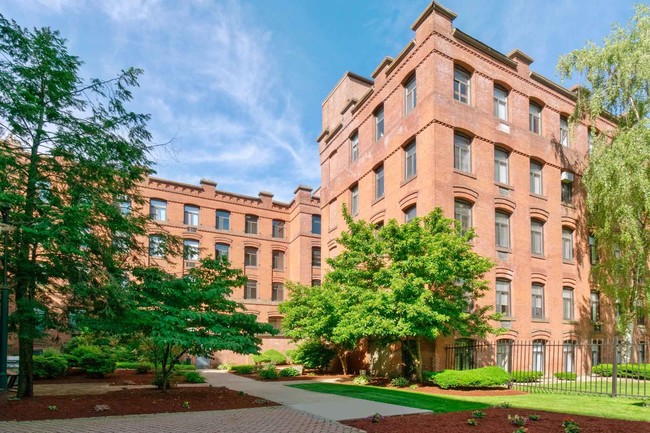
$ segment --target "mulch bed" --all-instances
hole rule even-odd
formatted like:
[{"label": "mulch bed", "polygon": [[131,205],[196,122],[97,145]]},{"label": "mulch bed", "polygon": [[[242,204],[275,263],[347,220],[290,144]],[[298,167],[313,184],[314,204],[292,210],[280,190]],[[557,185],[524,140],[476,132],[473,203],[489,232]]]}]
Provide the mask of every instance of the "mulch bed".
[{"label": "mulch bed", "polygon": [[515,431],[518,427],[508,422],[508,415],[519,415],[525,417],[531,414],[537,414],[541,418],[537,421],[529,420],[526,425],[530,433],[557,433],[565,431],[562,425],[563,421],[569,418],[577,422],[581,429],[581,433],[650,433],[650,423],[639,421],[629,421],[563,414],[522,409],[508,408],[485,409],[486,418],[477,419],[477,426],[468,425],[467,420],[473,417],[471,411],[440,414],[422,414],[387,417],[376,423],[366,419],[343,421],[344,424],[364,430],[369,433],[429,433],[434,432],[457,433],[499,432],[508,433]]},{"label": "mulch bed", "polygon": [[[16,420],[18,421],[123,415],[216,410],[236,409],[273,406],[278,404],[223,387],[204,387],[180,387],[171,389],[164,393],[156,389],[126,389],[95,395],[38,396],[21,400],[0,400],[0,420],[5,421]],[[108,405],[108,410],[96,412],[96,405]]]}]

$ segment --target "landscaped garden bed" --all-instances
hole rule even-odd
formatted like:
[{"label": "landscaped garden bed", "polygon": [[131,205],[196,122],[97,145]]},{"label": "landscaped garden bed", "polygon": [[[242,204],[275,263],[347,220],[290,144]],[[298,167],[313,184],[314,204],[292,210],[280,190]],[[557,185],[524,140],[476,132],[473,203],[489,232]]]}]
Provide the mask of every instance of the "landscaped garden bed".
[{"label": "landscaped garden bed", "polygon": [[[512,408],[493,408],[476,411],[467,411],[438,414],[422,414],[386,417],[376,416],[363,419],[344,421],[344,424],[364,430],[369,433],[429,433],[433,432],[458,433],[501,432],[507,433],[514,432],[520,427],[513,422],[516,415],[526,420],[523,426],[530,433],[562,433],[566,431],[562,424],[568,420],[572,420],[581,428],[580,433],[622,433],[633,432],[637,433],[650,432],[650,423],[639,421],[629,421],[564,414]],[[531,415],[539,416],[538,420],[527,419]],[[478,412],[484,414],[483,418],[477,417]],[[469,422],[470,418],[476,422]]]}]

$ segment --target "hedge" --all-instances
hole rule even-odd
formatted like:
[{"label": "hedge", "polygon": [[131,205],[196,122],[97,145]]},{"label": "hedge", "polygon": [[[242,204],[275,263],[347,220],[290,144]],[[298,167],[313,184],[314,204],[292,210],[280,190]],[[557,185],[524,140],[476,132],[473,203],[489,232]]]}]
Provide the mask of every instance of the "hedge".
[{"label": "hedge", "polygon": [[33,372],[35,377],[40,378],[51,379],[61,377],[66,373],[68,366],[67,356],[53,349],[46,349],[43,355],[37,355],[33,357]]},{"label": "hedge", "polygon": [[256,369],[255,365],[250,365],[246,364],[244,365],[235,365],[231,366],[230,370],[236,373],[241,374],[250,374],[255,373]]},{"label": "hedge", "polygon": [[511,374],[511,378],[513,382],[523,383],[536,382],[543,377],[543,372],[537,371],[513,371]]},{"label": "hedge", "polygon": [[501,368],[492,366],[468,370],[445,370],[435,375],[433,382],[441,388],[445,389],[450,388],[475,388],[494,387],[506,385],[511,381],[511,375]]},{"label": "hedge", "polygon": [[102,377],[107,374],[113,373],[116,367],[116,363],[111,353],[104,348],[99,346],[87,345],[89,346],[79,346],[72,350],[71,355],[76,361],[76,365],[83,369],[87,375],[95,377]]},{"label": "hedge", "polygon": [[284,377],[293,377],[300,376],[300,372],[296,369],[292,367],[288,367],[283,369],[279,371],[279,376]]},{"label": "hedge", "polygon": [[558,372],[554,373],[554,377],[561,380],[575,381],[577,379],[577,375],[576,373],[566,372]]},{"label": "hedge", "polygon": [[[650,364],[617,364],[617,376],[620,377],[646,380],[650,380]],[[612,364],[599,364],[599,365],[592,367],[592,373],[598,375],[605,377],[611,377],[613,373],[613,368]]]},{"label": "hedge", "polygon": [[258,355],[253,355],[253,359],[256,364],[265,363],[271,363],[279,365],[286,364],[287,360],[285,355],[277,350],[273,349],[269,349]]}]

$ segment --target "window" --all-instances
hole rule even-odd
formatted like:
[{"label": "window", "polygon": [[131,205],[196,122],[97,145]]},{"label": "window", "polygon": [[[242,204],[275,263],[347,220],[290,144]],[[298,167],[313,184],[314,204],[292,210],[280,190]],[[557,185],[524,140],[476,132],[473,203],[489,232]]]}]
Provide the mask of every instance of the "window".
[{"label": "window", "polygon": [[230,230],[230,212],[223,210],[217,210],[216,213],[216,229],[225,230]]},{"label": "window", "polygon": [[507,122],[508,118],[508,91],[501,87],[502,86],[495,85],[493,90],[494,110],[494,115],[498,118]]},{"label": "window", "polygon": [[407,223],[413,220],[417,215],[417,210],[416,205],[412,205],[404,210],[404,219],[405,223]]},{"label": "window", "polygon": [[275,238],[284,238],[285,236],[285,222],[283,221],[277,220],[273,220],[272,223],[272,237]]},{"label": "window", "polygon": [[561,115],[560,120],[560,142],[562,146],[566,147],[570,147],[570,146],[569,123],[567,118]]},{"label": "window", "polygon": [[273,284],[272,282],[272,296],[271,300],[274,301],[283,301],[284,299],[284,288],[283,284],[278,282],[274,282]]},{"label": "window", "polygon": [[183,245],[184,259],[190,261],[195,261],[199,260],[199,240],[185,239]]},{"label": "window", "polygon": [[416,106],[416,78],[414,74],[405,85],[405,114],[409,114]]},{"label": "window", "polygon": [[574,319],[574,294],[572,289],[568,287],[563,287],[563,319],[569,321]]},{"label": "window", "polygon": [[495,149],[494,154],[494,181],[500,183],[505,184],[509,184],[509,154],[501,149]]},{"label": "window", "polygon": [[531,288],[532,300],[532,318],[541,319],[545,317],[544,306],[544,286],[539,284],[533,284]]},{"label": "window", "polygon": [[513,340],[507,339],[501,339],[497,341],[497,350],[496,348],[497,356],[497,366],[498,366],[507,371],[511,371],[511,367],[512,351]]},{"label": "window", "polygon": [[312,267],[320,267],[321,265],[321,248],[319,247],[312,247],[312,260],[311,258]]},{"label": "window", "polygon": [[283,335],[282,328],[282,318],[280,317],[270,317],[268,323],[275,329],[280,332],[279,333],[275,335]]},{"label": "window", "polygon": [[635,302],[635,306],[636,324],[640,326],[645,326],[646,321],[645,319],[646,313],[645,315],[645,310],[644,303],[642,299],[637,299]]},{"label": "window", "polygon": [[417,143],[413,142],[405,147],[404,150],[405,165],[404,172],[404,180],[408,180],[416,176],[417,172],[417,165],[416,144]]},{"label": "window", "polygon": [[500,313],[507,317],[511,317],[511,285],[510,281],[506,280],[496,279],[496,313]]},{"label": "window", "polygon": [[466,201],[460,200],[455,200],[454,205],[454,217],[460,224],[461,232],[464,233],[468,231],[472,226],[472,205]]},{"label": "window", "polygon": [[359,211],[359,190],[358,185],[356,185],[350,189],[350,207],[351,215],[354,216],[358,215]]},{"label": "window", "polygon": [[312,279],[311,284],[312,287],[321,286],[321,280],[319,279]]},{"label": "window", "polygon": [[510,227],[509,223],[510,215],[503,212],[497,211],[495,214],[495,225],[496,243],[496,247],[501,248],[510,248]]},{"label": "window", "polygon": [[573,199],[573,174],[568,172],[562,172],[561,189],[561,200],[563,204],[571,204]]},{"label": "window", "polygon": [[164,255],[164,240],[162,236],[158,235],[149,235],[149,256],[153,258],[162,258]]},{"label": "window", "polygon": [[272,254],[272,269],[274,270],[278,270],[283,271],[285,267],[285,253],[282,251],[273,251]]},{"label": "window", "polygon": [[465,70],[457,66],[454,69],[454,99],[461,102],[466,104],[470,104],[470,74]]},{"label": "window", "polygon": [[258,232],[258,222],[259,218],[257,216],[251,215],[246,215],[245,218],[245,233],[250,234],[257,234]]},{"label": "window", "polygon": [[127,196],[121,196],[117,199],[116,203],[122,215],[129,215],[131,212],[131,202]]},{"label": "window", "polygon": [[455,133],[454,136],[454,168],[457,170],[468,173],[471,173],[472,169],[471,160],[471,143],[469,138],[463,135]]},{"label": "window", "polygon": [[541,134],[541,114],[542,108],[538,105],[530,101],[529,108],[529,130],[536,134]]},{"label": "window", "polygon": [[542,165],[534,161],[530,161],[530,193],[538,195],[543,195],[543,184],[542,169],[543,169]]},{"label": "window", "polygon": [[533,355],[532,364],[532,370],[535,371],[544,372],[545,362],[545,348],[546,342],[543,340],[533,340],[532,357]]},{"label": "window", "polygon": [[591,346],[591,357],[592,367],[601,364],[602,360],[602,355],[603,341],[598,339],[593,339]]},{"label": "window", "polygon": [[215,256],[217,257],[221,257],[227,260],[229,257],[229,246],[228,244],[220,243],[216,243],[215,246]]},{"label": "window", "polygon": [[377,141],[381,139],[384,135],[384,113],[383,106],[377,110],[374,115],[375,125],[375,141]]},{"label": "window", "polygon": [[191,226],[199,226],[199,207],[190,205],[184,205],[184,224]]},{"label": "window", "polygon": [[544,223],[541,221],[532,219],[531,222],[531,254],[540,256],[544,256],[544,240],[543,231]]},{"label": "window", "polygon": [[245,247],[245,263],[244,263],[246,267],[257,267],[258,265],[258,249],[253,247]]},{"label": "window", "polygon": [[[647,363],[648,343],[645,341],[640,341],[637,346],[637,363],[641,364],[645,364]],[[646,369],[647,371],[647,366]]]},{"label": "window", "polygon": [[163,200],[155,199],[151,199],[150,204],[150,216],[156,221],[166,221],[167,202]]},{"label": "window", "polygon": [[311,230],[312,234],[321,234],[321,216],[319,215],[312,215],[311,220],[312,218],[311,225]]},{"label": "window", "polygon": [[357,132],[355,132],[350,138],[350,161],[353,162],[357,160],[359,155],[359,137]]},{"label": "window", "polygon": [[575,341],[571,340],[565,340],[563,343],[563,356],[564,372],[573,372],[575,368]]},{"label": "window", "polygon": [[596,265],[597,263],[597,257],[596,240],[594,235],[589,235],[588,239],[589,251],[590,264],[592,265]]},{"label": "window", "polygon": [[591,321],[596,322],[600,322],[600,294],[596,291],[591,291],[590,296],[590,317]]},{"label": "window", "polygon": [[454,346],[454,368],[457,370],[466,370],[475,368],[477,351],[476,345],[474,340],[462,338],[464,339],[457,339]]},{"label": "window", "polygon": [[244,299],[257,299],[257,281],[253,280],[248,280],[245,287],[244,294]]},{"label": "window", "polygon": [[375,183],[375,199],[378,199],[384,196],[384,169],[383,165],[382,165],[375,169],[374,173]]},{"label": "window", "polygon": [[562,233],[562,257],[564,261],[573,261],[573,231],[567,228],[563,228]]}]

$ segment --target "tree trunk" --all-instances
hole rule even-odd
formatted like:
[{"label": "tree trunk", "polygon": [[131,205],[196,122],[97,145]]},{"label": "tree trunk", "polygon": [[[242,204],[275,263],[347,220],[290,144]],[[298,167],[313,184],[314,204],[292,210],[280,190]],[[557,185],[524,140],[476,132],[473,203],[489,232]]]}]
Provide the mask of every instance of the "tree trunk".
[{"label": "tree trunk", "polygon": [[421,353],[421,349],[420,338],[416,336],[415,340],[416,344],[416,348],[415,353],[412,349],[410,344],[407,344],[407,341],[402,341],[402,345],[406,347],[414,363],[416,371],[416,377],[419,382],[422,382],[422,372]]},{"label": "tree trunk", "polygon": [[17,397],[20,398],[33,397],[33,338],[19,338],[19,365],[18,386]]},{"label": "tree trunk", "polygon": [[342,370],[343,370],[343,374],[346,375],[348,374],[347,361],[347,351],[345,350],[339,350],[338,353],[338,358],[341,364]]}]

